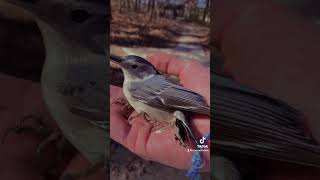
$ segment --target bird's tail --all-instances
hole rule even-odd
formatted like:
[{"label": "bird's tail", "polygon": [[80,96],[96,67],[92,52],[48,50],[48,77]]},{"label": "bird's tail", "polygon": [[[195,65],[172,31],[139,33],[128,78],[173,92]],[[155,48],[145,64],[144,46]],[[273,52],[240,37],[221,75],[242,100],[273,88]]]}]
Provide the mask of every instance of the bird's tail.
[{"label": "bird's tail", "polygon": [[176,138],[183,144],[181,145],[187,146],[187,145],[191,146],[190,145],[193,140],[197,146],[198,144],[198,143],[195,137],[185,116],[182,112],[178,111],[175,112],[176,120],[176,129],[177,127]]},{"label": "bird's tail", "polygon": [[211,116],[214,120],[211,124],[213,131],[213,139],[212,141],[214,150],[221,150],[231,152],[236,152],[273,159],[315,166],[320,166],[320,146],[315,143],[312,138],[305,135],[303,119],[304,117],[300,112],[281,101],[269,97],[260,92],[251,89],[241,85],[229,79],[223,77],[216,74],[212,74],[212,84],[211,84],[213,100]]}]

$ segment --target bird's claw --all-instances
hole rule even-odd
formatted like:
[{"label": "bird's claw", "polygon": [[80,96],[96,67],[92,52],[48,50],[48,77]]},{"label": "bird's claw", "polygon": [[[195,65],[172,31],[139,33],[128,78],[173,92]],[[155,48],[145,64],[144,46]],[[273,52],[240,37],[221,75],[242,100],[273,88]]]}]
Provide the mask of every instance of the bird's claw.
[{"label": "bird's claw", "polygon": [[166,126],[164,127],[159,128],[161,129],[157,129],[153,130],[154,132],[158,134],[163,133],[166,129],[170,128],[170,126]]},{"label": "bird's claw", "polygon": [[128,102],[125,98],[121,97],[117,98],[113,103],[112,101],[112,105],[115,104],[124,105],[128,104]]},{"label": "bird's claw", "polygon": [[141,112],[142,113],[139,113],[135,115],[129,117],[128,120],[129,124],[132,125],[132,120],[141,116],[142,115],[144,115],[145,118],[145,113]]},{"label": "bird's claw", "polygon": [[119,112],[124,118],[128,119],[130,115],[134,110],[130,105],[126,99],[122,97],[118,98],[116,101],[112,102],[112,105],[115,104],[121,105],[120,112]]},{"label": "bird's claw", "polygon": [[[160,123],[156,121],[152,124],[153,126],[153,127],[151,131],[151,132],[155,132],[155,133],[159,134],[163,132],[169,128],[173,127],[173,122],[175,121],[163,122],[165,123]],[[157,125],[154,125],[155,124]]]}]

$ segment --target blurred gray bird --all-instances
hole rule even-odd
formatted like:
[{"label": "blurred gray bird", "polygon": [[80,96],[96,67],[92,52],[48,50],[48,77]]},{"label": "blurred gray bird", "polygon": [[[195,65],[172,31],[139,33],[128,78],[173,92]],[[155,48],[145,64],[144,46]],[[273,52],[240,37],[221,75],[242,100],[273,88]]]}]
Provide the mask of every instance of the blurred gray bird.
[{"label": "blurred gray bird", "polygon": [[172,127],[176,127],[176,138],[180,143],[181,145],[185,146],[189,145],[191,138],[197,145],[197,141],[190,128],[188,120],[186,118],[188,112],[203,114],[209,115],[210,110],[204,98],[200,95],[177,84],[173,83],[165,76],[159,73],[153,65],[141,57],[132,55],[122,58],[112,55],[110,56],[112,62],[118,64],[122,70],[124,77],[123,88],[124,94],[128,102],[135,110],[139,114],[136,116],[143,115],[146,120],[153,121],[160,123],[167,123],[168,125],[163,128]]},{"label": "blurred gray bird", "polygon": [[109,13],[107,1],[103,0],[67,0],[63,1],[55,0],[7,0],[8,3],[15,5],[33,14],[42,34],[46,52],[46,58],[41,79],[41,84],[44,100],[52,116],[56,121],[65,137],[90,161],[94,163],[100,162],[106,155],[109,144],[109,126],[107,118],[108,113],[107,100],[109,89],[107,84],[108,76],[107,50],[108,20]]},{"label": "blurred gray bird", "polygon": [[306,136],[304,122],[305,118],[302,113],[280,100],[272,98],[261,92],[240,84],[235,81],[224,76],[217,72],[211,72],[212,103],[213,110],[212,111],[213,123],[210,124],[213,131],[212,136],[212,146],[216,151],[221,152],[236,153],[244,155],[256,156],[271,159],[313,166],[320,166],[320,147],[310,136]]}]

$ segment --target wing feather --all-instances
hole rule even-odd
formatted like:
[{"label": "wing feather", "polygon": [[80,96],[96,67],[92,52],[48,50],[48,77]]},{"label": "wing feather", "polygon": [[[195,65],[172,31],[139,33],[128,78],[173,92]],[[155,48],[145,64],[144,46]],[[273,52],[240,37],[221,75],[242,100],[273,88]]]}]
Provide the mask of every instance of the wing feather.
[{"label": "wing feather", "polygon": [[86,64],[84,65],[76,65],[70,66],[69,74],[66,77],[65,82],[61,82],[57,87],[57,91],[64,96],[64,100],[66,105],[70,112],[77,115],[85,118],[91,123],[96,126],[100,127],[107,130],[109,126],[107,108],[108,93],[107,76],[106,72],[103,67],[95,65],[90,65]]},{"label": "wing feather", "polygon": [[132,96],[136,99],[142,102],[158,108],[167,109],[187,111],[203,114],[209,114],[209,107],[206,102],[204,98],[200,95],[181,86],[172,83],[168,81],[165,77],[160,75],[157,75],[152,78],[144,82],[139,84],[135,84],[130,90],[132,92]]}]

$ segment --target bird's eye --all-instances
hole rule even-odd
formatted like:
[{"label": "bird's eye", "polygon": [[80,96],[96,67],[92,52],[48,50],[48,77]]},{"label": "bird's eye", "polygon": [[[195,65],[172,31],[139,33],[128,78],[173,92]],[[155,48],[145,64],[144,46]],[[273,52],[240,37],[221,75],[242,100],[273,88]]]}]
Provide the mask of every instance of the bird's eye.
[{"label": "bird's eye", "polygon": [[139,66],[137,65],[132,65],[131,67],[134,69],[135,69]]},{"label": "bird's eye", "polygon": [[81,23],[85,21],[89,18],[89,14],[86,10],[80,9],[76,9],[78,10],[73,10],[71,13],[71,17],[73,21],[77,23]]}]

